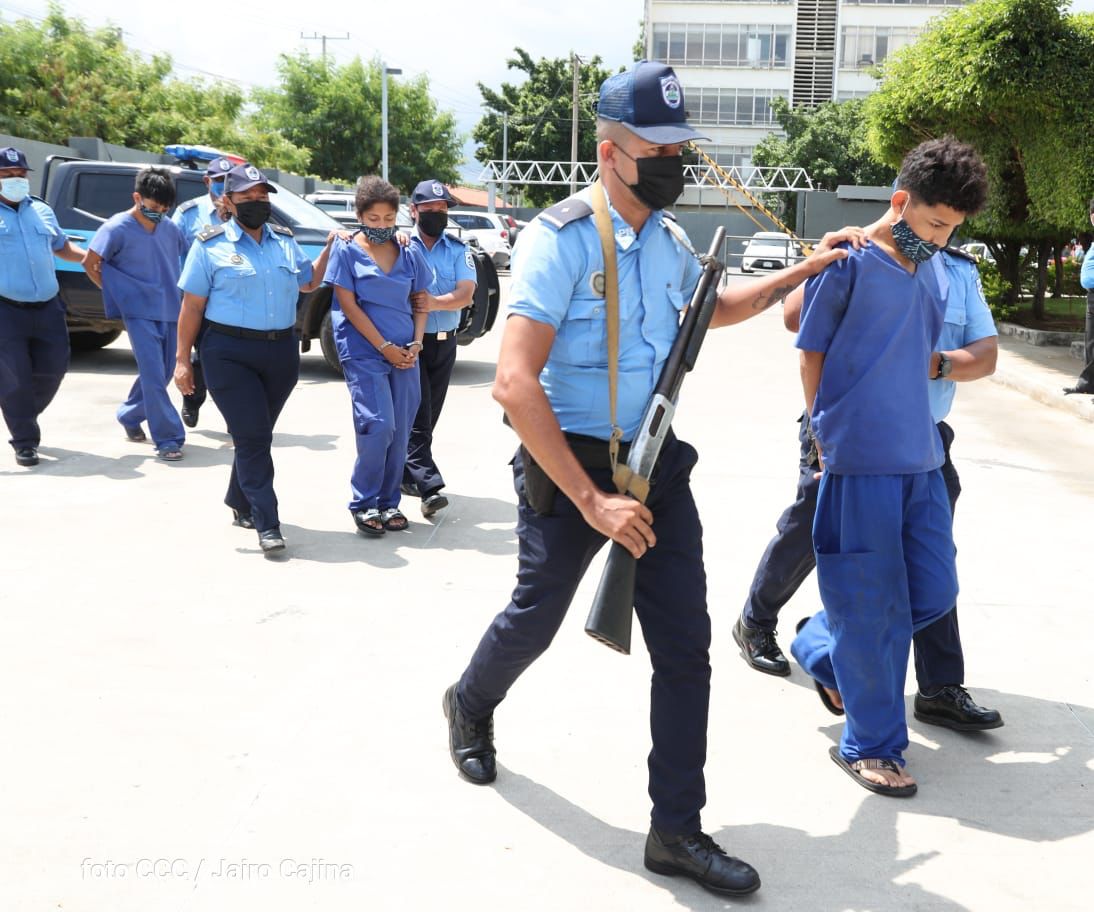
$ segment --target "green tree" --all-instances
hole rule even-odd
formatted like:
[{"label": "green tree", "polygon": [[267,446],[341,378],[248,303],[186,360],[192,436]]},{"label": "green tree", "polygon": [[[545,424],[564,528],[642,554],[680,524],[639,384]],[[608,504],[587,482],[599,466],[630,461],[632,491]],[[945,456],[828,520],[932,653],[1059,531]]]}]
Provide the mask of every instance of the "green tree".
[{"label": "green tree", "polygon": [[[364,64],[358,57],[342,67],[304,53],[281,56],[279,64],[280,87],[256,90],[253,97],[259,108],[257,120],[262,127],[285,136],[292,144],[311,149],[308,169],[324,178],[352,182],[357,176],[381,172],[382,144],[381,64],[377,59]],[[439,111],[429,92],[428,78],[424,75],[414,79],[388,78],[389,180],[406,192],[426,177],[452,182],[462,158],[462,144],[452,113]]]},{"label": "green tree", "polygon": [[[573,71],[569,58],[535,60],[518,46],[514,57],[507,60],[507,67],[525,74],[525,80],[519,84],[502,83],[499,92],[478,83],[487,113],[473,129],[472,138],[480,144],[475,154],[480,162],[503,159],[503,141],[504,119],[508,114],[508,160],[535,160],[569,162],[571,156]],[[595,57],[581,63],[579,76],[578,162],[596,161],[595,107],[600,85],[611,74],[601,66],[601,58]],[[527,199],[534,206],[546,206],[568,195],[569,186],[525,185]]]},{"label": "green tree", "polygon": [[991,196],[985,212],[970,221],[967,232],[989,243],[1006,286],[1006,307],[1016,304],[1024,266],[1035,257],[1038,264],[1033,313],[1042,319],[1047,264],[1054,246],[1087,226],[1085,203],[1094,188],[1094,147],[1088,139],[1094,130],[1094,23],[1090,17],[1067,15],[1068,0],[981,0],[937,18],[915,44],[884,61],[880,89],[865,101],[869,146],[878,159],[895,166],[909,149],[925,139],[951,134],[976,146],[988,166]]}]

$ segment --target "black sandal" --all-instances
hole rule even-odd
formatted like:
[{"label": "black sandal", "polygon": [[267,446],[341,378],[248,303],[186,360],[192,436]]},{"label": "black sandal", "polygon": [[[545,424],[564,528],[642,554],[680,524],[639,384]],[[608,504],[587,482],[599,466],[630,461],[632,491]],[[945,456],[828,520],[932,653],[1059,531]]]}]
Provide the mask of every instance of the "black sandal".
[{"label": "black sandal", "polygon": [[385,530],[394,532],[399,531],[403,531],[408,528],[409,522],[405,515],[397,508],[387,508],[380,512],[380,519]]},{"label": "black sandal", "polygon": [[352,515],[357,528],[360,533],[370,536],[381,536],[385,534],[385,530],[380,511],[376,508],[369,508],[369,509],[357,511]]},{"label": "black sandal", "polygon": [[892,786],[873,782],[860,775],[860,771],[866,769],[881,769],[900,774],[902,770],[898,763],[888,758],[876,759],[862,759],[854,761],[849,761],[841,755],[838,746],[831,746],[829,753],[834,762],[864,788],[875,793],[892,797],[910,797],[917,793],[917,784],[902,786]]},{"label": "black sandal", "polygon": [[[837,716],[844,716],[845,712],[843,708],[835,705],[831,698],[821,683],[815,679],[812,679],[815,687],[822,703],[829,712]],[[799,633],[805,625],[811,618],[811,616],[800,619],[796,626],[795,632]]]}]

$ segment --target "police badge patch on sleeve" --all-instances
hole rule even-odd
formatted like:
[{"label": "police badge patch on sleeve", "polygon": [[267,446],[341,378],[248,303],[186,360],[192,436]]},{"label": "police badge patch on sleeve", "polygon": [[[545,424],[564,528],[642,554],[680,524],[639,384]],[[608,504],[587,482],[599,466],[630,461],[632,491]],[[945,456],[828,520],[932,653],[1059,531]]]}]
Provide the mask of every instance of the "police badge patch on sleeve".
[{"label": "police badge patch on sleeve", "polygon": [[473,255],[470,249],[466,249],[465,252],[465,262],[468,267],[475,270],[475,264]]},{"label": "police badge patch on sleeve", "polygon": [[606,280],[604,271],[595,271],[590,277],[589,283],[592,291],[597,297],[604,297],[606,289]]}]

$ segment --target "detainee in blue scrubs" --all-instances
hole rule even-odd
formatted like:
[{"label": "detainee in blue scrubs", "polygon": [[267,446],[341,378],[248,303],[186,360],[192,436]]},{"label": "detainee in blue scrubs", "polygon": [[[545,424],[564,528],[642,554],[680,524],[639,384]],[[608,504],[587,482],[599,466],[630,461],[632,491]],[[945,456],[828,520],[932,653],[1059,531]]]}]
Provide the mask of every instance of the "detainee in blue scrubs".
[{"label": "detainee in blue scrubs", "polygon": [[170,172],[160,168],[144,168],[136,176],[132,207],[109,218],[92,237],[84,264],[89,277],[102,289],[106,316],[124,321],[138,369],[138,376],[116,415],[130,441],[143,442],[146,438],[141,425],[146,420],[159,457],[167,462],[181,460],[186,431],[166,389],[173,372],[180,301],[177,285],[183,258],[188,246],[179,228],[165,216],[175,203],[175,187]]},{"label": "detainee in blue scrubs", "polygon": [[948,138],[923,143],[905,157],[888,212],[865,231],[872,243],[807,282],[797,346],[801,351],[803,387],[823,468],[813,532],[823,610],[805,623],[791,647],[792,654],[817,683],[826,706],[846,711],[846,724],[838,747],[832,748],[831,757],[865,789],[902,798],[915,793],[916,783],[904,769],[903,752],[908,744],[903,692],[913,631],[926,627],[952,609],[958,594],[951,510],[942,473],[943,449],[931,412],[925,364],[931,363],[943,327],[946,288],[930,260],[967,216],[982,209],[988,193],[984,165],[971,147]]},{"label": "detainee in blue scrubs", "polygon": [[352,474],[349,509],[360,534],[376,536],[407,529],[408,521],[399,508],[400,492],[410,433],[421,396],[417,359],[421,351],[428,309],[412,310],[410,295],[428,288],[434,277],[418,246],[401,247],[395,240],[399,193],[392,185],[375,176],[365,176],[358,181],[355,204],[361,228],[347,241],[336,241],[326,280],[334,289],[331,313],[334,337],[351,400],[357,456]]}]

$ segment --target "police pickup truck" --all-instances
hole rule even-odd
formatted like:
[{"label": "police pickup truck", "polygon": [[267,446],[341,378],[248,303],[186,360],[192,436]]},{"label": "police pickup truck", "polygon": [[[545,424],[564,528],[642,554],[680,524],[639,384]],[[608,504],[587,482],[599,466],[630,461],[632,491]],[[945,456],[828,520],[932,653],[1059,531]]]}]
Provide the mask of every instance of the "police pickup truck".
[{"label": "police pickup truck", "polygon": [[[84,246],[107,218],[131,205],[135,175],[145,164],[50,156],[43,167],[41,197],[51,206],[63,231],[73,241]],[[55,260],[62,300],[66,308],[71,345],[75,351],[87,351],[104,347],[116,339],[123,329],[121,322],[106,318],[100,290],[90,281],[79,264]],[[310,258],[316,258],[330,231],[344,227],[326,213],[278,184],[278,192],[271,196],[272,221],[292,230],[295,238]],[[302,351],[310,351],[312,340],[318,339],[323,356],[330,366],[340,372],[330,319],[331,289],[325,285],[309,293],[301,293],[297,308],[297,325]],[[489,331],[495,321],[499,303],[499,283],[492,262],[484,255],[476,255],[478,282],[472,305],[464,309],[457,340],[465,345]],[[167,149],[180,163],[166,167],[175,179],[178,206],[207,192],[203,180],[206,162],[221,153],[199,147],[171,147]]]}]

